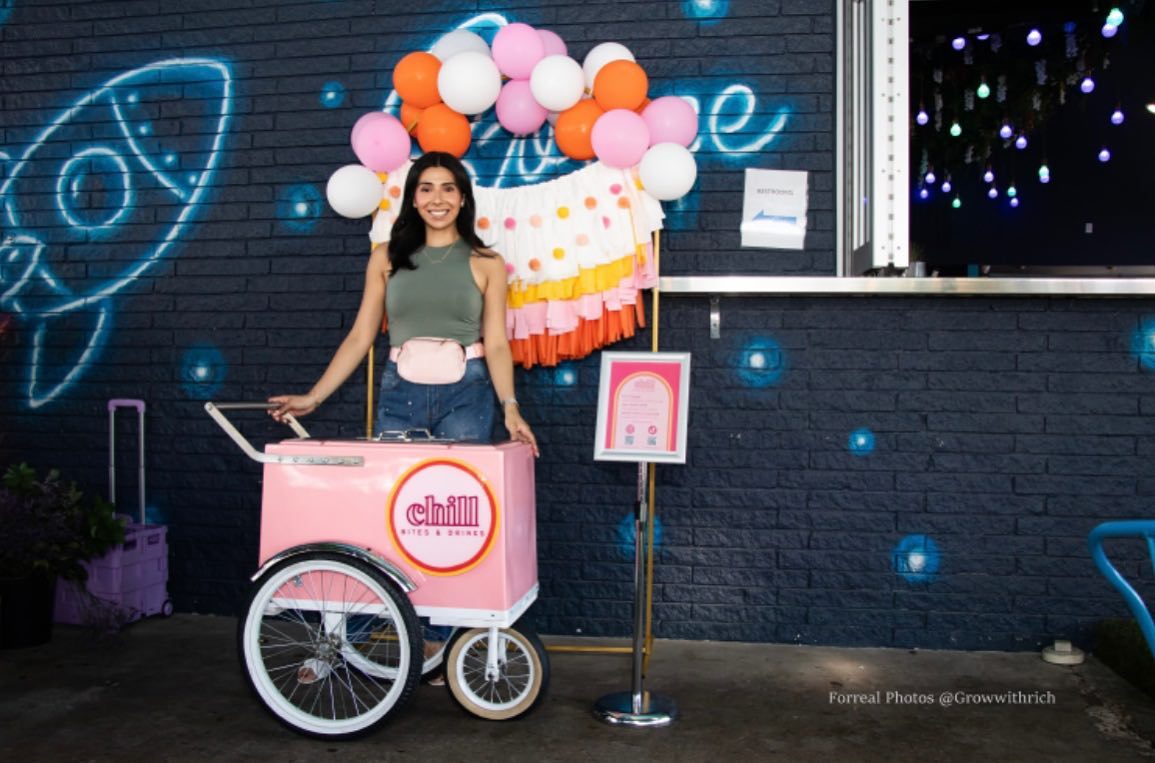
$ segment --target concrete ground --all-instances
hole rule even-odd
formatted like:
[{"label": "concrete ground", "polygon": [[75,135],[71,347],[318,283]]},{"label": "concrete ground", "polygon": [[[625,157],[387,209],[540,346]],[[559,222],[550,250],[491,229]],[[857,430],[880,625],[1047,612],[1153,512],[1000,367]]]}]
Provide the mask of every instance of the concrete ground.
[{"label": "concrete ground", "polygon": [[629,689],[630,663],[626,656],[552,653],[552,685],[543,705],[525,719],[492,723],[464,714],[441,687],[422,685],[411,702],[365,739],[338,743],[303,739],[275,722],[249,693],[236,658],[233,618],[180,615],[140,622],[113,636],[97,636],[83,629],[58,626],[50,645],[0,652],[0,760],[15,763],[89,761],[414,761],[713,761],[717,760],[860,761],[1134,761],[1155,757],[1155,704],[1092,658],[1078,667],[1054,666],[1033,653],[918,651],[670,641],[657,641],[646,686],[677,701],[682,716],[670,727],[655,729],[611,727],[593,718],[590,707],[603,694]]}]

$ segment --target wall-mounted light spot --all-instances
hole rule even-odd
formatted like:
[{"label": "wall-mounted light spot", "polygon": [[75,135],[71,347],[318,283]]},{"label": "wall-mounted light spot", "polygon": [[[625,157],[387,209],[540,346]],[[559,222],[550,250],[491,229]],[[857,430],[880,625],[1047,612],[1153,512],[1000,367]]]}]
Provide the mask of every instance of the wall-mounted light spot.
[{"label": "wall-mounted light spot", "polygon": [[227,374],[227,365],[223,356],[216,347],[209,345],[198,345],[187,350],[183,356],[180,368],[180,380],[185,394],[191,398],[201,400],[210,398],[219,390]]},{"label": "wall-mounted light spot", "polygon": [[728,14],[729,0],[684,0],[683,9],[686,17],[702,21],[717,21],[723,18]]},{"label": "wall-mounted light spot", "polygon": [[337,81],[329,81],[323,85],[320,96],[320,102],[323,107],[330,109],[340,107],[345,103],[347,96],[347,91],[344,85]]},{"label": "wall-mounted light spot", "polygon": [[892,552],[892,565],[896,573],[906,581],[912,583],[928,582],[934,579],[940,567],[941,554],[937,545],[929,536],[918,534],[903,537]]},{"label": "wall-mounted light spot", "polygon": [[1150,370],[1155,370],[1155,317],[1142,320],[1132,334],[1131,341],[1131,350],[1143,368]]},{"label": "wall-mounted light spot", "polygon": [[874,452],[876,441],[875,436],[871,429],[863,427],[855,430],[850,433],[847,442],[847,447],[850,453],[856,456],[867,456]]},{"label": "wall-mounted light spot", "polygon": [[570,363],[563,363],[556,367],[553,372],[553,381],[556,387],[571,387],[576,385],[578,380],[578,373],[576,367]]},{"label": "wall-mounted light spot", "polygon": [[1042,40],[1042,33],[1037,29],[1032,28],[1028,33],[1026,39],[1028,45],[1034,47],[1039,45]]},{"label": "wall-mounted light spot", "polygon": [[[620,554],[629,559],[633,559],[635,552],[635,519],[632,512],[619,521],[616,531],[617,544]],[[664,533],[661,518],[654,516],[651,520],[653,526],[654,546],[655,552],[662,547]],[[643,538],[643,544],[649,541]]]},{"label": "wall-mounted light spot", "polygon": [[303,233],[312,230],[316,223],[323,213],[323,206],[320,193],[315,186],[308,184],[299,184],[284,188],[280,191],[277,205],[277,215],[286,228],[296,232]]},{"label": "wall-mounted light spot", "polygon": [[953,39],[951,44],[953,49],[957,51],[962,51],[966,46],[966,41],[965,37],[960,36]]},{"label": "wall-mounted light spot", "polygon": [[743,383],[752,388],[763,388],[775,385],[783,376],[786,364],[783,351],[775,339],[768,337],[759,337],[747,343],[737,354],[737,374]]}]

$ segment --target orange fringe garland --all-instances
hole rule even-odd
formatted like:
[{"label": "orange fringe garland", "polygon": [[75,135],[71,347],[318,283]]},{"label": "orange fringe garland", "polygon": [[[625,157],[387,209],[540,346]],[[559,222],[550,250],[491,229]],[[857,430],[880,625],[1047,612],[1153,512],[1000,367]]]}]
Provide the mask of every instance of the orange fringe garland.
[{"label": "orange fringe garland", "polygon": [[573,331],[558,335],[548,334],[530,336],[525,339],[511,339],[510,344],[514,362],[527,370],[535,365],[554,366],[563,361],[583,358],[607,345],[635,335],[637,328],[645,326],[645,312],[643,294],[640,290],[633,311],[626,307],[620,310],[605,310],[601,318],[594,320],[579,319],[579,326]]}]

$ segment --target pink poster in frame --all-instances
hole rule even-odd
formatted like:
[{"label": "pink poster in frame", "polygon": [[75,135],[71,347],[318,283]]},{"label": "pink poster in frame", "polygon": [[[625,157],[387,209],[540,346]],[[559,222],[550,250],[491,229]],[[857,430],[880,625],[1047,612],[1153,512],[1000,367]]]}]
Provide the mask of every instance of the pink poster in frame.
[{"label": "pink poster in frame", "polygon": [[603,352],[600,378],[598,412],[594,460],[685,463],[686,451],[690,358],[690,353]]}]

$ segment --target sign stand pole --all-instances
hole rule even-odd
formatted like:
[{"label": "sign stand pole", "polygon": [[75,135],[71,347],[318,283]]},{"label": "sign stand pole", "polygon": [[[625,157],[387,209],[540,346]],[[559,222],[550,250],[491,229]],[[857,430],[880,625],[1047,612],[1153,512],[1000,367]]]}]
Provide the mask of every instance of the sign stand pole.
[{"label": "sign stand pole", "polygon": [[634,630],[632,690],[607,694],[597,700],[594,707],[594,714],[600,720],[612,725],[639,727],[658,727],[670,724],[677,717],[677,706],[673,699],[643,690],[643,676],[646,608],[645,603],[644,569],[645,545],[650,521],[647,496],[648,463],[639,461],[634,531],[635,552],[634,557]]}]

